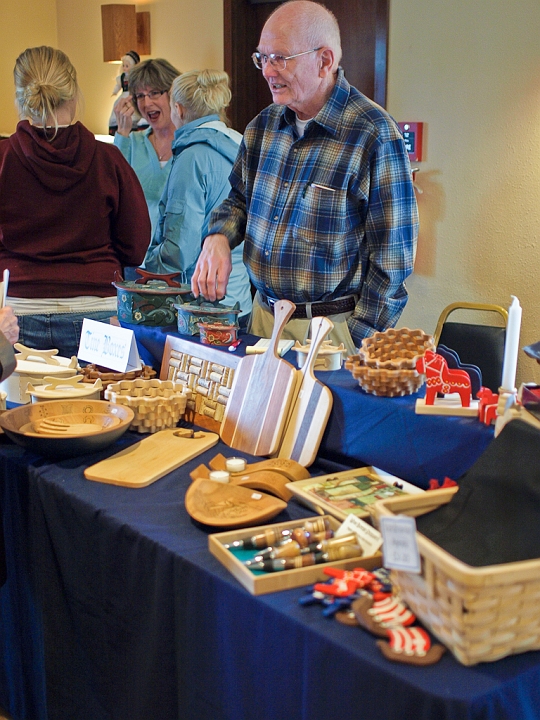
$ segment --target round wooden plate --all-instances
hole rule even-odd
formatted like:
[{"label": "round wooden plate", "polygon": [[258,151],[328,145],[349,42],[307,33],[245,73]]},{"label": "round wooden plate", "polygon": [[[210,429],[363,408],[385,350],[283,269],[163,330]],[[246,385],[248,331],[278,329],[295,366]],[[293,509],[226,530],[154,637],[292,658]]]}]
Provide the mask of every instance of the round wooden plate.
[{"label": "round wooden plate", "polygon": [[193,481],[187,491],[185,498],[185,506],[187,511],[192,518],[200,523],[226,529],[231,528],[245,527],[257,525],[274,517],[287,507],[287,503],[273,496],[257,491],[234,485],[222,483],[202,478]]}]

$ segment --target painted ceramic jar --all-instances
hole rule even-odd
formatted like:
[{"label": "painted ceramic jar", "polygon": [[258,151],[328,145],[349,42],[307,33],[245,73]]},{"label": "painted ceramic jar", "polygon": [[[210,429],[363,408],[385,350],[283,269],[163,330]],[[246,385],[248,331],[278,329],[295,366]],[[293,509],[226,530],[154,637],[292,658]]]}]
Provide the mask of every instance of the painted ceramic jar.
[{"label": "painted ceramic jar", "polygon": [[200,339],[202,344],[222,346],[228,346],[235,342],[237,338],[238,328],[236,324],[232,325],[220,323],[208,323],[203,322],[199,323]]}]

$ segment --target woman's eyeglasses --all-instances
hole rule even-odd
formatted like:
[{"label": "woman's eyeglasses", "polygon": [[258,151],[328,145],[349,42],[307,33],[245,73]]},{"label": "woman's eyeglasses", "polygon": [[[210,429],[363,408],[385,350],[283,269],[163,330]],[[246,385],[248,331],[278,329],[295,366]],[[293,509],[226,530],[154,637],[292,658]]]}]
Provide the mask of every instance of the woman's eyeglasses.
[{"label": "woman's eyeglasses", "polygon": [[141,102],[146,96],[151,100],[156,100],[168,91],[164,90],[154,90],[147,93],[136,93],[134,96],[136,102]]}]

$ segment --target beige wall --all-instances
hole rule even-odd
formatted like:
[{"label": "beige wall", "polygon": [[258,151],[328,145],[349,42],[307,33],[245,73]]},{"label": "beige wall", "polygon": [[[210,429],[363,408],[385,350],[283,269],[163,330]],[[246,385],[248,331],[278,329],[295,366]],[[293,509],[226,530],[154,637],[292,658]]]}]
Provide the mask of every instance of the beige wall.
[{"label": "beige wall", "polygon": [[56,0],[0,0],[0,94],[2,98],[0,105],[0,134],[10,134],[15,128],[18,118],[13,99],[14,95],[13,86],[13,69],[16,57],[27,47],[46,44],[57,45]]},{"label": "beige wall", "polygon": [[[223,29],[221,0],[156,0],[148,3],[133,2],[139,11],[149,11],[151,20],[151,41],[152,57],[164,57],[181,71],[209,67],[223,68]],[[85,99],[84,122],[95,133],[106,133],[110,114],[114,100],[111,95],[120,66],[103,63],[101,32],[101,4],[106,4],[98,0],[56,0],[58,11],[58,46],[67,53],[78,71],[80,85]]]},{"label": "beige wall", "polygon": [[[426,156],[416,181],[424,191],[418,198],[421,216],[421,230],[415,273],[408,284],[410,300],[399,324],[433,331],[440,309],[456,300],[493,302],[508,307],[512,293],[518,297],[523,307],[521,346],[540,340],[540,283],[537,269],[540,265],[540,7],[539,0],[391,0],[389,79],[389,109],[396,119],[427,122]],[[540,382],[540,366],[520,352],[517,379]]]},{"label": "beige wall", "polygon": [[[540,250],[540,2],[534,0],[391,0],[391,11],[388,108],[397,120],[416,120],[426,122],[425,156],[416,179],[423,192],[419,197],[421,232],[415,273],[408,284],[411,297],[400,324],[433,331],[440,309],[454,300],[487,301],[509,306],[511,293],[517,295],[524,307],[521,346],[540,340],[539,284]],[[31,44],[55,43],[68,53],[77,68],[86,102],[84,121],[95,132],[106,132],[116,68],[102,62],[100,1],[91,0],[2,0],[0,31],[1,48],[0,88],[4,102],[0,108],[0,131],[12,131],[16,120],[9,101],[12,91],[11,71],[16,54]],[[222,0],[154,0],[138,7],[151,12],[153,57],[164,56],[183,71],[204,66],[222,67]],[[540,381],[540,366],[520,353],[518,379]]]}]

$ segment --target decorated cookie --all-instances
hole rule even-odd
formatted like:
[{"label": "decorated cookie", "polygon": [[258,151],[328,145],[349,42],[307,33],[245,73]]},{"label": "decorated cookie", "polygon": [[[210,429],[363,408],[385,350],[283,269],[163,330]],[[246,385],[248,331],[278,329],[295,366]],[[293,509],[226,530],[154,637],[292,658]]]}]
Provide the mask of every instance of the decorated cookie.
[{"label": "decorated cookie", "polygon": [[439,661],[446,649],[443,645],[439,644],[432,645],[431,640],[427,632],[419,627],[398,627],[387,630],[388,641],[378,640],[377,644],[383,654],[387,659],[408,664],[421,665],[430,665]]}]

